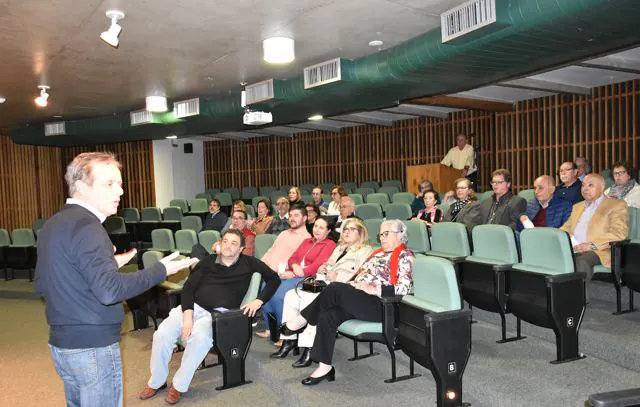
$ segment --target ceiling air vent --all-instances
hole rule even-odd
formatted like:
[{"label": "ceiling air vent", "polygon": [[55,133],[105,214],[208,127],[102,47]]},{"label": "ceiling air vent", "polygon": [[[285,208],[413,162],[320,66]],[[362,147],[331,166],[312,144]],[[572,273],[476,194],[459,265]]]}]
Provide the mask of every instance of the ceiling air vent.
[{"label": "ceiling air vent", "polygon": [[304,88],[307,89],[328,84],[342,80],[342,64],[343,60],[337,58],[304,68]]},{"label": "ceiling air vent", "polygon": [[66,133],[66,128],[64,120],[63,122],[59,122],[45,123],[45,127],[44,130],[45,136],[50,136],[65,135]]},{"label": "ceiling air vent", "polygon": [[130,112],[130,126],[134,126],[152,123],[152,113],[145,109],[143,110],[139,110]]},{"label": "ceiling air vent", "polygon": [[496,2],[501,0],[471,0],[459,6],[447,11],[441,15],[441,23],[442,43],[450,42],[458,38],[485,27],[493,24],[497,22]]},{"label": "ceiling air vent", "polygon": [[199,106],[200,108],[199,98],[193,98],[195,99],[183,100],[185,101],[174,102],[173,113],[176,118],[183,118],[191,116],[199,115],[200,111]]},{"label": "ceiling air vent", "polygon": [[246,102],[248,105],[251,104],[273,99],[274,99],[274,82],[272,78],[267,80],[248,85],[245,87],[246,95]]}]

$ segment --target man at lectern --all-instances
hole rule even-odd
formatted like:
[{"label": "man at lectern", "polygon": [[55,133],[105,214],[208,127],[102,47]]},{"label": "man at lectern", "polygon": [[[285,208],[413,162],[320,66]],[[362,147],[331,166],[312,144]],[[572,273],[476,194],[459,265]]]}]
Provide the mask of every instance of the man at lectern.
[{"label": "man at lectern", "polygon": [[463,171],[462,176],[467,178],[474,183],[474,187],[477,188],[477,169],[474,157],[474,148],[468,143],[467,134],[459,134],[456,138],[456,146],[451,148],[441,162],[441,164]]}]

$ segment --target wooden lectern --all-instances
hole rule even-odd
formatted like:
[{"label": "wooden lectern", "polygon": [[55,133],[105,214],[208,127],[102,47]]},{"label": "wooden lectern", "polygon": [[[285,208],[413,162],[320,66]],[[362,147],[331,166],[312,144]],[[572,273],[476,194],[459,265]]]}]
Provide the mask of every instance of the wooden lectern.
[{"label": "wooden lectern", "polygon": [[432,182],[435,189],[442,194],[441,198],[443,197],[445,192],[453,189],[453,184],[456,179],[462,177],[462,170],[460,170],[438,163],[436,164],[431,164],[411,166],[406,166],[406,186],[408,192],[418,193],[419,191],[418,187],[421,181],[428,180]]}]

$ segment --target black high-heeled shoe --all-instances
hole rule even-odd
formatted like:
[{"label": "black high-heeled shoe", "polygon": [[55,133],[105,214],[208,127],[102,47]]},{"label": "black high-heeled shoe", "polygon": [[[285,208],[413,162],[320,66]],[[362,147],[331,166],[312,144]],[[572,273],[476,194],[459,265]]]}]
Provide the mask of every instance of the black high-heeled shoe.
[{"label": "black high-heeled shoe", "polygon": [[310,376],[304,379],[300,382],[304,385],[316,385],[326,379],[327,381],[331,382],[335,381],[335,369],[333,366],[330,371],[324,375],[316,378]]},{"label": "black high-heeled shoe", "polygon": [[290,336],[298,334],[302,332],[306,329],[307,324],[296,330],[292,330],[287,327],[286,323],[284,323],[280,325],[279,330],[280,334],[287,336]]},{"label": "black high-heeled shoe", "polygon": [[311,349],[312,348],[307,347],[303,347],[302,350],[301,355],[297,361],[292,364],[292,367],[297,368],[307,367],[311,365],[312,364],[312,360],[310,355]]},{"label": "black high-heeled shoe", "polygon": [[269,355],[272,358],[286,358],[289,353],[293,350],[293,354],[297,356],[299,353],[299,349],[297,346],[297,340],[293,339],[294,340],[284,340],[279,350]]}]

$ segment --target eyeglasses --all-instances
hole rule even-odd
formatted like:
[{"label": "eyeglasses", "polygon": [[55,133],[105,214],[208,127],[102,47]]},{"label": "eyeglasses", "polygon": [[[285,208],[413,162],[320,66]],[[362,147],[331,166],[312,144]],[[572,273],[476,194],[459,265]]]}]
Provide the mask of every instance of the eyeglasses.
[{"label": "eyeglasses", "polygon": [[342,209],[351,208],[351,205],[340,205],[339,208],[344,208]]},{"label": "eyeglasses", "polygon": [[566,169],[564,169],[560,168],[559,171],[561,173],[565,173],[573,171],[574,171],[576,170],[572,168]]},{"label": "eyeglasses", "polygon": [[358,231],[359,231],[357,227],[344,227],[343,230],[343,232],[347,232],[354,233]]},{"label": "eyeglasses", "polygon": [[507,182],[503,180],[501,181],[491,181],[491,185],[500,185],[504,183],[505,183]]},{"label": "eyeglasses", "polygon": [[244,218],[240,217],[234,217],[236,216],[232,217],[232,220],[245,220]]},{"label": "eyeglasses", "polygon": [[621,171],[613,172],[613,175],[616,176],[622,176],[627,174],[627,172],[628,171],[625,170]]},{"label": "eyeglasses", "polygon": [[277,202],[278,207],[279,206],[285,205],[288,203],[286,202]]},{"label": "eyeglasses", "polygon": [[468,186],[464,186],[462,187],[456,187],[456,190],[460,190],[469,189],[469,188]]},{"label": "eyeglasses", "polygon": [[379,233],[377,235],[378,240],[381,240],[382,238],[386,238],[388,237],[390,233],[398,233],[400,232],[390,231],[387,231]]}]

